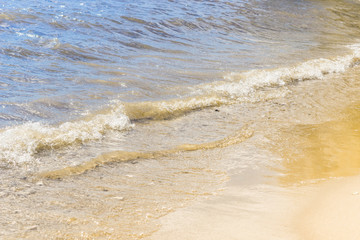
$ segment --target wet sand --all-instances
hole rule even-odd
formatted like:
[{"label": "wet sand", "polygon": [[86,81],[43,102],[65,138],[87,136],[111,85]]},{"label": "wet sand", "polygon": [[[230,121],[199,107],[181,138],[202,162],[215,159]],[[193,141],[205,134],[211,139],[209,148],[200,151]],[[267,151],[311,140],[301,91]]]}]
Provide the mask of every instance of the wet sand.
[{"label": "wet sand", "polygon": [[360,176],[353,177],[348,177],[341,179],[334,179],[318,185],[309,193],[304,196],[304,205],[295,216],[294,225],[296,232],[301,239],[309,240],[313,240],[317,239],[321,240],[340,239],[346,239],[351,240],[360,239],[360,231],[359,227],[360,217],[359,210],[360,212]]},{"label": "wet sand", "polygon": [[236,175],[233,180],[229,183],[225,191],[219,196],[214,197],[205,201],[199,202],[191,206],[170,214],[163,218],[161,222],[162,226],[159,231],[152,235],[149,239],[175,239],[189,240],[191,239],[208,240],[229,239],[227,240],[246,239],[252,239],[257,240],[264,239],[298,239],[296,233],[292,230],[291,217],[299,206],[289,199],[295,199],[296,192],[271,185],[258,183],[246,186],[236,180]]},{"label": "wet sand", "polygon": [[360,164],[359,108],[360,104],[360,57],[359,4],[352,1],[187,1],[185,5],[180,1],[152,1],[134,5],[132,1],[90,1],[44,4],[32,0],[19,4],[9,2],[0,11],[0,26],[4,36],[0,55],[7,60],[1,63],[0,154],[0,239],[110,239],[133,240],[146,239],[325,239],[329,238],[346,239],[357,238],[356,218],[350,215],[357,210],[355,180],[344,182],[342,178],[359,174]]},{"label": "wet sand", "polygon": [[[263,157],[271,158],[270,162],[277,162],[278,166],[272,167],[259,165],[245,169],[233,169],[230,173],[230,179],[224,191],[219,193],[219,195],[179,210],[162,218],[160,230],[153,234],[149,239],[253,239],[257,240],[268,239],[299,239],[303,240],[360,239],[360,230],[358,226],[360,219],[360,177],[359,173],[360,165],[360,105],[354,101],[337,113],[339,117],[333,117],[329,120],[324,122],[290,124],[278,129],[277,134],[273,132],[269,149],[272,153],[264,153]],[[254,159],[262,156],[254,154]],[[235,155],[237,150],[231,150]]]},{"label": "wet sand", "polygon": [[162,228],[148,239],[235,239],[253,239],[257,240],[268,239],[284,239],[320,240],[343,239],[355,240],[360,238],[360,230],[358,226],[360,219],[359,211],[360,207],[360,176],[330,180],[309,186],[302,186],[286,189],[269,185],[261,185],[244,187],[238,184],[230,184],[227,189],[221,195],[209,200],[204,201],[170,214],[162,219]]},{"label": "wet sand", "polygon": [[[263,102],[252,102],[223,106],[217,110],[210,108],[170,120],[138,125],[134,130],[124,134],[125,141],[119,142],[117,135],[105,141],[112,142],[104,149],[99,146],[84,146],[75,153],[59,151],[52,153],[74,163],[63,174],[61,163],[46,165],[44,160],[35,173],[50,173],[43,176],[31,175],[27,178],[21,178],[16,175],[3,177],[0,187],[2,191],[0,234],[4,239],[246,239],[324,239],[349,232],[351,236],[336,239],[349,239],[356,234],[356,229],[343,231],[342,223],[348,227],[358,219],[351,215],[358,207],[352,198],[357,197],[355,185],[341,182],[344,177],[359,174],[359,129],[360,83],[356,82],[360,72],[360,68],[354,68],[343,74],[331,74],[324,80],[306,81],[286,87],[284,96],[271,98]],[[92,148],[97,149],[88,165],[83,157]],[[122,162],[122,156],[127,156],[127,151],[136,152],[134,161],[131,153],[128,161]],[[337,219],[343,219],[338,229],[327,223],[332,221],[336,224]],[[242,132],[243,126],[249,126],[247,134],[236,134],[235,130]],[[340,211],[343,217],[333,217],[341,214],[335,211]],[[342,192],[348,186],[349,191]]]}]

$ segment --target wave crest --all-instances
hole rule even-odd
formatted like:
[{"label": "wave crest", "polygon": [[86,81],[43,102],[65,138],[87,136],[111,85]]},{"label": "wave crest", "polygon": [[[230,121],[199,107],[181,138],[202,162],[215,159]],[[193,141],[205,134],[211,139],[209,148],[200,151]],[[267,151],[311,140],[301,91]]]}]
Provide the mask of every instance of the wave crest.
[{"label": "wave crest", "polygon": [[347,47],[352,50],[352,53],[344,56],[340,56],[332,59],[327,59],[321,58],[307,61],[291,67],[282,67],[274,69],[253,70],[242,72],[232,72],[224,75],[224,81],[220,81],[205,85],[203,89],[208,92],[220,93],[223,95],[227,95],[232,98],[240,98],[253,93],[262,88],[269,87],[279,87],[298,81],[322,79],[328,74],[345,72],[349,68],[358,65],[360,60],[360,44],[355,44]]},{"label": "wave crest", "polygon": [[118,105],[107,113],[99,114],[88,117],[85,119],[72,122],[66,122],[56,126],[52,126],[37,122],[32,122],[13,127],[9,127],[0,132],[0,159],[1,159],[14,164],[25,162],[34,161],[34,155],[45,150],[54,149],[78,143],[78,144],[93,140],[97,140],[102,138],[107,130],[123,130],[133,127],[129,119],[124,113],[122,105]]}]

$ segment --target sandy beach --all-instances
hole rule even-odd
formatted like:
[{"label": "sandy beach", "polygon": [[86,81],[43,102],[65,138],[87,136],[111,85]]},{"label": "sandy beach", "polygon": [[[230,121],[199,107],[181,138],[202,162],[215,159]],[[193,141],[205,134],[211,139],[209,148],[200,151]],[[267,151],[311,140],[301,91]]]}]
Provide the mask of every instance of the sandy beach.
[{"label": "sandy beach", "polygon": [[230,184],[225,192],[213,199],[200,202],[171,214],[162,219],[162,228],[148,239],[209,239],[213,240],[222,239],[236,240],[241,239],[254,239],[258,240],[273,239],[283,239],[324,240],[347,239],[352,240],[359,239],[360,235],[358,224],[360,220],[359,212],[360,208],[360,176],[332,180],[308,186],[296,187],[289,189],[284,189],[263,185],[245,187],[234,184]]},{"label": "sandy beach", "polygon": [[360,238],[360,230],[358,226],[360,219],[359,211],[360,209],[360,197],[359,193],[360,189],[360,176],[353,177],[347,177],[339,179],[334,179],[318,185],[311,191],[304,196],[304,207],[300,208],[295,216],[294,225],[296,232],[301,239],[311,240],[320,239],[320,240],[343,239],[355,240]]},{"label": "sandy beach", "polygon": [[360,1],[314,0],[230,1],[86,0],[78,1],[62,0],[11,0],[0,4],[0,172],[0,240],[36,239],[99,240],[105,239],[138,240],[359,240],[360,175]]},{"label": "sandy beach", "polygon": [[[360,219],[360,178],[359,174],[360,154],[360,112],[358,103],[353,103],[344,109],[338,111],[338,117],[332,117],[332,120],[313,124],[295,124],[271,135],[276,140],[272,145],[273,155],[268,153],[261,154],[254,152],[253,159],[266,158],[281,165],[273,168],[260,165],[230,171],[230,179],[222,192],[215,196],[174,212],[161,219],[161,228],[148,239],[209,239],[216,240],[220,239],[239,240],[246,239],[263,240],[268,239],[299,240],[331,240],[346,239],[351,240],[360,239],[360,230],[358,226]],[[242,156],[232,149],[233,155]]]}]

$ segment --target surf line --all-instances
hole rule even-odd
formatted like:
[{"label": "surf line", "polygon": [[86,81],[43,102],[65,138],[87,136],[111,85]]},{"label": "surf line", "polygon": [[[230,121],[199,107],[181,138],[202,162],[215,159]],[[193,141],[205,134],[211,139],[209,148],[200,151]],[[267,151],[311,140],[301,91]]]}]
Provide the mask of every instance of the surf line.
[{"label": "surf line", "polygon": [[36,178],[56,179],[60,180],[66,177],[83,174],[84,173],[95,169],[96,168],[109,163],[120,162],[126,162],[134,160],[143,159],[152,159],[164,157],[169,155],[178,153],[183,152],[187,152],[201,150],[208,150],[218,148],[223,148],[232,145],[240,143],[248,139],[253,135],[254,131],[247,126],[249,125],[246,125],[237,131],[233,134],[219,140],[211,142],[199,144],[185,144],[177,146],[171,149],[147,152],[139,152],[119,151],[115,151],[102,154],[97,157],[85,162],[78,165],[73,166],[69,166],[61,169],[49,171],[42,172],[36,175]]}]

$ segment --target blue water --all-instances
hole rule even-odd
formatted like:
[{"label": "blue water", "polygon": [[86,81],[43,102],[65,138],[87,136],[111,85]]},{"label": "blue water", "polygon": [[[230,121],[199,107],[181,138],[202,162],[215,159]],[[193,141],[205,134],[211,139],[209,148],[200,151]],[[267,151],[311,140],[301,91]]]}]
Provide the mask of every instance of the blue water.
[{"label": "blue water", "polygon": [[[228,173],[237,173],[243,189],[260,189],[260,198],[264,196],[261,185],[269,185],[270,173],[279,169],[275,176],[288,177],[283,170],[296,168],[297,159],[281,159],[281,150],[286,148],[285,155],[299,152],[298,146],[313,147],[299,143],[295,130],[304,125],[313,129],[330,119],[331,115],[344,116],[339,110],[358,100],[360,51],[360,2],[353,0],[186,0],[182,1],[170,0],[88,0],[80,1],[58,0],[0,0],[0,201],[0,238],[11,239],[85,238],[142,239],[156,230],[162,216],[174,211],[199,197],[210,197],[229,180]],[[306,166],[308,172],[313,170],[307,161],[298,163],[299,167]],[[333,162],[322,161],[320,166],[334,166]],[[319,141],[328,136],[319,134]],[[288,131],[288,136],[281,133],[284,129]]]},{"label": "blue water", "polygon": [[319,19],[319,13],[327,14],[320,3],[309,1],[167,1],[19,1],[12,0],[2,4],[0,10],[0,88],[0,126],[15,125],[30,121],[40,121],[52,123],[69,120],[85,112],[100,108],[111,100],[116,99],[127,102],[160,100],[190,95],[189,91],[183,87],[221,80],[227,72],[274,67],[300,61],[320,53],[319,29],[323,29],[323,22],[318,25],[311,24]]}]

